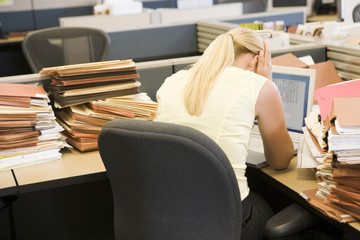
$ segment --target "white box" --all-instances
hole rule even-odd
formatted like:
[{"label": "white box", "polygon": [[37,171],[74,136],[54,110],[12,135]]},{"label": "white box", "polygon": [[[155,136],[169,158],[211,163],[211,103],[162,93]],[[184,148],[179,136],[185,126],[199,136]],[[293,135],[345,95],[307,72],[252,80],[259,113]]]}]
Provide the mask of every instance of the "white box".
[{"label": "white box", "polygon": [[213,0],[178,0],[177,3],[177,5],[178,9],[195,8],[202,7],[206,7],[213,6]]}]

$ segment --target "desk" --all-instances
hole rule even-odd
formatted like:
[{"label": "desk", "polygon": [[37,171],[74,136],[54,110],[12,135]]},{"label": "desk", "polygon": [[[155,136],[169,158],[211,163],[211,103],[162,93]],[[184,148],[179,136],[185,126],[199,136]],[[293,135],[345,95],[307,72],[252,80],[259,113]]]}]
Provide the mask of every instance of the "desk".
[{"label": "desk", "polygon": [[[14,202],[13,206],[15,218],[16,236],[18,240],[33,238],[40,239],[50,239],[59,240],[63,239],[94,240],[98,239],[109,240],[114,240],[113,217],[113,202],[111,189],[104,166],[102,162],[98,151],[81,153],[73,149],[62,149],[63,158],[61,159],[25,167],[17,168],[13,170],[18,182],[18,194],[19,198]],[[6,220],[6,212],[2,211],[0,217]],[[10,237],[1,235],[0,239],[10,239]]]},{"label": "desk", "polygon": [[5,196],[16,194],[17,190],[16,189],[16,183],[12,173],[11,170],[0,171],[0,197]]},{"label": "desk", "polygon": [[336,14],[332,14],[334,15],[316,15],[307,17],[307,21],[310,22],[327,21],[335,21],[339,20],[339,16]]},{"label": "desk", "polygon": [[335,225],[340,229],[346,232],[350,232],[355,234],[360,235],[360,222],[356,222],[345,224],[339,223],[327,217],[322,214],[305,202],[299,194],[305,190],[317,188],[317,180],[314,172],[312,169],[302,168],[296,168],[297,159],[294,157],[291,162],[289,168],[282,170],[274,170],[269,167],[264,168],[261,172],[264,173],[262,177],[265,181],[270,181],[274,183],[275,187],[279,187],[279,190],[283,190],[286,188],[287,195],[295,201],[306,207],[318,215],[322,216],[326,220]]},{"label": "desk", "polygon": [[296,168],[297,160],[295,156],[291,162],[289,167],[287,169],[279,171],[280,170],[275,170],[269,167],[262,169],[262,171],[284,185],[298,194],[305,190],[317,188],[317,180],[314,172],[312,169],[304,168]]},{"label": "desk", "polygon": [[[63,149],[63,159],[26,167],[18,168],[13,170],[17,180],[20,197],[18,201],[24,196],[31,194],[36,197],[37,192],[52,191],[55,189],[61,189],[61,196],[69,197],[72,193],[67,193],[68,189],[72,189],[73,186],[83,186],[80,183],[86,184],[96,192],[100,189],[92,187],[100,180],[108,179],[98,151],[94,151],[85,153],[81,153],[73,149]],[[358,222],[347,224],[341,224],[327,217],[309,205],[299,194],[302,190],[317,188],[317,181],[312,169],[302,169],[296,168],[296,157],[292,160],[288,169],[282,170],[274,170],[269,167],[260,170],[248,168],[248,172],[252,172],[252,175],[258,179],[260,183],[268,183],[274,188],[282,192],[292,200],[299,203],[318,215],[341,231],[348,232],[352,234],[360,235],[360,223]],[[10,181],[11,171],[5,171],[0,176],[0,181],[1,187],[16,186]],[[111,201],[111,189],[105,195],[105,200],[108,206]],[[111,222],[111,209],[107,209],[107,215],[103,214],[103,218]],[[49,201],[59,201],[57,197]],[[29,203],[27,202],[22,204],[28,207]],[[110,186],[101,185],[103,189]],[[34,232],[26,232],[30,235]],[[3,183],[2,179],[6,179]],[[51,205],[54,203],[46,203]],[[70,215],[74,213],[69,212]],[[75,191],[78,192],[79,188]]]},{"label": "desk", "polygon": [[21,44],[24,38],[25,37],[9,37],[5,39],[0,39],[0,43],[1,45],[4,44],[19,44],[19,43]]},{"label": "desk", "polygon": [[106,172],[98,151],[94,151],[82,153],[74,149],[63,149],[62,152],[63,155],[62,159],[40,164],[14,169],[14,171],[19,187],[19,192],[24,193],[28,192],[48,189],[80,183],[89,182],[107,178]]}]

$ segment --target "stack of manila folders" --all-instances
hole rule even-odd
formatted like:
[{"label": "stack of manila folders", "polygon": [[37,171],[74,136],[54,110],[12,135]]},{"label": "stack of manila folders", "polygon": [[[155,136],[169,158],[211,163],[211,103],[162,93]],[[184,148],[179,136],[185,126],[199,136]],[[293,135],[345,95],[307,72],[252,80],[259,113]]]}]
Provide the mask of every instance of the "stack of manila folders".
[{"label": "stack of manila folders", "polygon": [[60,150],[66,145],[65,138],[59,133],[64,130],[55,120],[55,115],[50,105],[48,96],[43,87],[23,84],[0,83],[0,170],[4,170],[60,159],[61,155]]},{"label": "stack of manila folders", "polygon": [[360,220],[360,110],[360,79],[356,79],[326,86],[315,90],[314,97],[318,102],[318,106],[305,118],[304,136],[305,141],[301,151],[298,155],[298,158],[311,158],[317,163],[316,172],[315,174],[318,180],[318,189],[310,189],[302,192],[302,196],[311,204],[330,217],[340,222],[350,222]]},{"label": "stack of manila folders", "polygon": [[40,71],[41,74],[49,75],[51,79],[50,90],[50,98],[54,99],[55,114],[59,123],[65,130],[63,133],[66,137],[67,142],[76,148],[81,151],[97,150],[97,139],[102,127],[106,122],[117,119],[128,118],[147,120],[154,120],[157,107],[157,103],[151,100],[146,93],[139,90],[141,84],[136,79],[140,77],[135,64],[130,58],[125,60],[116,60],[45,68]]}]

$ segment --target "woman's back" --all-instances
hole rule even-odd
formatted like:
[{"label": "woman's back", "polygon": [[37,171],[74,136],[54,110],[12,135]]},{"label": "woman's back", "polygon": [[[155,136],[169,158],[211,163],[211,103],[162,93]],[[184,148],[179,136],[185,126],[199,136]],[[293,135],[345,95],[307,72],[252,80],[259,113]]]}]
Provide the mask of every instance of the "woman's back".
[{"label": "woman's back", "polygon": [[258,95],[264,83],[267,79],[250,71],[231,66],[225,69],[219,78],[209,94],[201,115],[199,116],[190,115],[187,111],[184,102],[183,94],[189,74],[188,71],[183,70],[168,78],[157,93],[159,106],[157,120],[185,125],[201,131],[217,142],[227,155],[235,170],[239,183],[240,192],[243,200],[247,196],[249,191],[245,175],[247,148],[250,132],[253,126],[255,115],[255,106]]}]

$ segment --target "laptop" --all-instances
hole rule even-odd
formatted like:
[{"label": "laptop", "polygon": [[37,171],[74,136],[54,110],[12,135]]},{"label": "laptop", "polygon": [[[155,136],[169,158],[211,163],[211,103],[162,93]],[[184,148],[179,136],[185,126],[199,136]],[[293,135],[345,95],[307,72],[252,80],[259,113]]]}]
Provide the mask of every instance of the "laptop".
[{"label": "laptop", "polygon": [[[282,100],[284,108],[285,119],[288,131],[294,145],[294,154],[296,154],[299,145],[303,138],[303,134],[302,129],[305,125],[305,118],[311,111],[313,103],[313,95],[315,83],[315,78],[316,70],[312,69],[291,67],[277,66],[274,65],[272,69],[272,79],[279,90]],[[261,168],[268,165],[265,159],[263,145],[257,124],[256,123],[251,133],[248,150],[247,165],[252,167]]]}]

